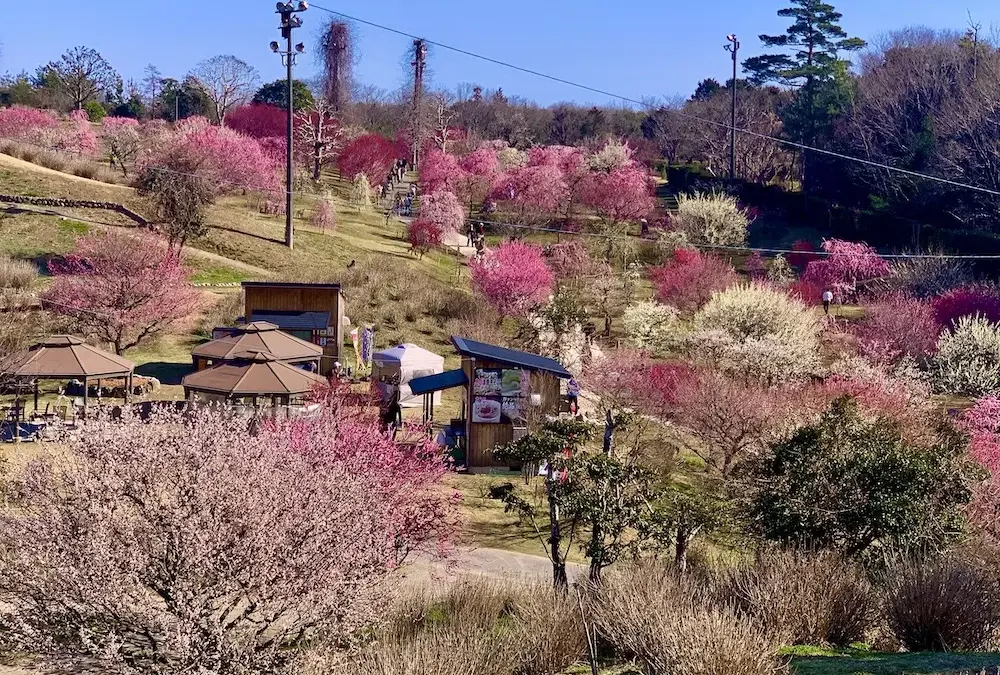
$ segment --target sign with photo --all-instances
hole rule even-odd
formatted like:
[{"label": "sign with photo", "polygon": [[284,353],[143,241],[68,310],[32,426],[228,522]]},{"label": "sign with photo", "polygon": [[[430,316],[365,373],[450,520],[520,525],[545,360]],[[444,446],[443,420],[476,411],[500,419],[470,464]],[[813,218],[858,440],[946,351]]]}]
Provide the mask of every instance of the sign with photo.
[{"label": "sign with photo", "polygon": [[474,396],[489,396],[493,397],[500,396],[502,392],[502,371],[498,369],[476,369],[472,392]]},{"label": "sign with photo", "polygon": [[493,397],[479,396],[473,400],[471,421],[474,423],[495,424],[501,422],[502,412],[502,406],[500,397]]},{"label": "sign with photo", "polygon": [[517,369],[507,369],[502,371],[501,380],[501,395],[505,397],[511,397],[528,396],[530,392],[530,375],[528,371]]}]

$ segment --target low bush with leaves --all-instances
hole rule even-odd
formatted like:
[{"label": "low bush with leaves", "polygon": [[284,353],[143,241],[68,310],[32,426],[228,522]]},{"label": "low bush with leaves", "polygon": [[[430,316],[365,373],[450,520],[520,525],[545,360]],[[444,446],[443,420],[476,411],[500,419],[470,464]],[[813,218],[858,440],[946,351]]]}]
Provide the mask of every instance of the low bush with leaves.
[{"label": "low bush with leaves", "polygon": [[944,332],[938,340],[937,351],[933,364],[934,381],[937,389],[945,393],[977,396],[1000,392],[1000,324],[994,323],[981,316],[963,316],[952,330]]},{"label": "low bush with leaves", "polygon": [[992,574],[965,561],[948,557],[919,564],[908,564],[892,572],[888,581],[886,613],[890,627],[901,644],[911,651],[972,651],[983,650],[989,647],[1000,617],[997,611],[998,595],[997,581]]}]

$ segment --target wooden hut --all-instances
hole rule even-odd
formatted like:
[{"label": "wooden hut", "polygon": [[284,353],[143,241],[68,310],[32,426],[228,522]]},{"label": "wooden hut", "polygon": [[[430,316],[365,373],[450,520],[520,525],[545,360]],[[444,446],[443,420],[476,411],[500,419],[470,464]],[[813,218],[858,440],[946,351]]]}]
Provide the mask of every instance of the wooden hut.
[{"label": "wooden hut", "polygon": [[510,468],[510,464],[495,457],[492,451],[526,432],[526,419],[531,408],[541,414],[559,414],[563,400],[561,381],[573,377],[557,360],[455,336],[450,339],[463,360],[461,369],[411,380],[411,392],[429,397],[436,391],[461,386],[465,391],[463,402],[464,415],[465,465],[471,471]]},{"label": "wooden hut", "polygon": [[339,284],[288,283],[270,282],[243,282],[245,301],[244,320],[248,323],[263,321],[276,325],[283,331],[322,348],[320,372],[326,376],[334,370],[334,364],[340,360],[344,336],[344,301]]}]

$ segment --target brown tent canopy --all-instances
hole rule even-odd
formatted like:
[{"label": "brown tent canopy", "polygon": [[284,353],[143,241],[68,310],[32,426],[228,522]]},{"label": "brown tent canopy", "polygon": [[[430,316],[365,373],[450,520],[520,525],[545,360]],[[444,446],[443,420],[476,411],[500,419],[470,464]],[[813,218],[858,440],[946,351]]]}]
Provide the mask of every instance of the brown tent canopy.
[{"label": "brown tent canopy", "polygon": [[87,384],[89,380],[116,377],[123,377],[129,380],[125,391],[131,391],[131,377],[136,364],[124,358],[85,343],[82,339],[69,335],[54,335],[0,362],[0,376],[35,380],[35,406],[37,410],[38,379],[75,379],[84,381],[84,406],[87,401]]},{"label": "brown tent canopy", "polygon": [[242,327],[239,334],[206,343],[193,350],[192,355],[196,362],[200,359],[215,361],[229,361],[234,359],[238,354],[251,351],[271,354],[279,360],[291,363],[304,362],[318,362],[323,352],[323,347],[306,341],[280,330],[278,326],[269,322],[257,321]]},{"label": "brown tent canopy", "polygon": [[286,398],[307,393],[327,382],[324,377],[306,371],[284,362],[272,354],[261,351],[245,351],[232,355],[232,361],[223,363],[208,369],[187,375],[182,381],[186,394],[197,391],[224,395],[229,398],[240,398],[265,396]]}]

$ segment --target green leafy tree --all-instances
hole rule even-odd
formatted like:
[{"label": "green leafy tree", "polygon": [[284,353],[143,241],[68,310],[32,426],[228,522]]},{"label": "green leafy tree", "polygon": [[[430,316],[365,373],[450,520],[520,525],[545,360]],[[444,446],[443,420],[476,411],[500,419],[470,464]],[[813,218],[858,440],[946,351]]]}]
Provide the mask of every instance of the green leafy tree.
[{"label": "green leafy tree", "polygon": [[194,116],[206,116],[212,108],[212,103],[204,91],[193,78],[188,77],[181,81],[171,78],[162,79],[157,99],[152,107],[159,111],[162,118],[171,121],[176,121]]},{"label": "green leafy tree", "polygon": [[[264,85],[257,91],[252,100],[253,104],[263,104],[275,106],[283,110],[287,110],[288,91],[286,79],[281,79]],[[305,83],[299,80],[293,80],[292,90],[293,100],[293,109],[297,112],[315,105],[313,94]]]},{"label": "green leafy tree", "polygon": [[681,572],[686,571],[688,552],[695,537],[717,531],[725,527],[731,520],[732,503],[725,497],[725,486],[704,476],[694,476],[696,482],[672,484],[661,490],[653,504],[653,514],[645,526],[649,529],[642,532],[643,536],[655,540],[664,549],[673,549],[675,566]]},{"label": "green leafy tree", "polygon": [[778,11],[779,16],[792,19],[792,24],[783,35],[759,35],[765,48],[777,48],[783,51],[753,57],[744,61],[743,66],[752,84],[759,86],[771,82],[797,87],[800,91],[795,103],[788,108],[783,116],[787,134],[795,140],[813,145],[835,115],[842,111],[849,97],[848,62],[841,58],[841,53],[859,51],[866,43],[859,38],[849,37],[839,24],[842,16],[832,5],[820,0],[791,0],[791,6]]},{"label": "green leafy tree", "polygon": [[703,101],[710,100],[716,93],[722,89],[722,85],[714,78],[702,79],[698,84],[694,93],[691,98],[692,101]]},{"label": "green leafy tree", "polygon": [[868,419],[861,416],[853,399],[843,398],[835,401],[818,423],[804,427],[786,441],[775,444],[750,471],[748,513],[754,528],[766,538],[789,544],[805,544],[819,548],[839,549],[850,555],[864,554],[874,547],[901,546],[935,547],[941,545],[961,531],[963,525],[962,508],[970,501],[970,482],[976,473],[966,456],[964,439],[951,429],[942,429],[933,445],[922,446],[905,441],[898,426],[887,419]]}]

